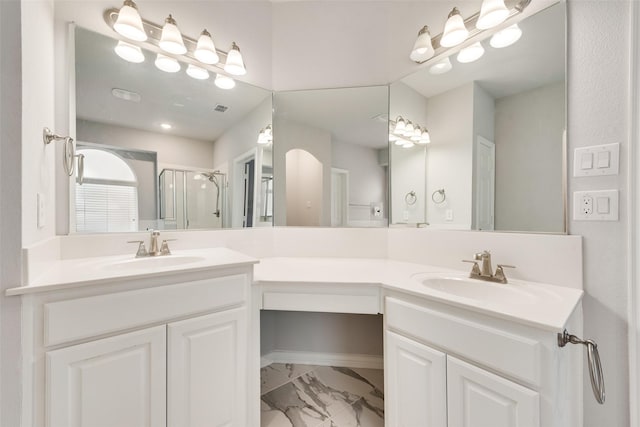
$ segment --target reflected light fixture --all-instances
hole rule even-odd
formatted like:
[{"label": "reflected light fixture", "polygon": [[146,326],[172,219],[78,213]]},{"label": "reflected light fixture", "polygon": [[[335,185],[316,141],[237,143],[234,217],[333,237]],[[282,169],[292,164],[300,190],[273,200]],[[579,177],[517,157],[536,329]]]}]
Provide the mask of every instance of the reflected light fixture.
[{"label": "reflected light fixture", "polygon": [[258,144],[264,145],[267,144],[271,143],[273,141],[272,128],[270,124],[260,131],[258,137]]},{"label": "reflected light fixture", "polygon": [[144,29],[141,18],[138,11],[137,5],[131,0],[125,0],[121,9],[119,10],[117,19],[113,26],[114,30],[121,35],[129,39],[142,42],[147,40],[147,35]]},{"label": "reflected light fixture", "polygon": [[136,63],[140,63],[144,62],[145,58],[143,53],[140,47],[124,41],[119,41],[114,49],[115,53],[121,58],[129,62]]},{"label": "reflected light fixture", "polygon": [[449,57],[446,57],[441,60],[430,67],[429,72],[434,75],[443,74],[451,70],[452,69],[452,65],[450,60]]},{"label": "reflected light fixture", "polygon": [[205,64],[213,65],[219,62],[219,57],[216,51],[214,43],[210,33],[204,28],[197,42],[196,48],[194,51],[194,55],[196,59]]},{"label": "reflected light fixture", "polygon": [[205,69],[192,64],[189,64],[186,71],[187,75],[195,79],[201,80],[205,80],[209,78],[209,74],[207,70]]},{"label": "reflected light fixture", "polygon": [[405,141],[402,146],[402,148],[410,148],[414,147],[415,144],[413,142],[409,141]]},{"label": "reflected light fixture", "polygon": [[471,45],[460,50],[457,56],[458,62],[463,63],[468,63],[473,62],[477,60],[482,57],[485,51],[480,42],[476,42]]},{"label": "reflected light fixture", "polygon": [[405,130],[406,124],[404,120],[400,115],[396,120],[396,122],[393,133],[403,135]]},{"label": "reflected light fixture", "polygon": [[414,126],[412,122],[408,120],[406,122],[405,128],[403,132],[403,136],[408,137],[409,137],[413,136],[414,132]]},{"label": "reflected light fixture", "polygon": [[416,126],[414,130],[413,135],[410,136],[411,141],[417,142],[421,140],[422,138],[422,130],[420,126]]},{"label": "reflected light fixture", "polygon": [[491,37],[490,41],[490,45],[495,48],[503,48],[511,45],[518,41],[522,35],[522,31],[516,23],[502,30],[497,32]]},{"label": "reflected light fixture", "polygon": [[430,137],[430,135],[427,129],[425,129],[427,128],[423,129],[422,135],[420,141],[417,142],[420,144],[428,144],[431,142]]},{"label": "reflected light fixture", "polygon": [[469,32],[466,27],[463,19],[457,7],[454,7],[448,16],[442,36],[439,44],[444,47],[452,47],[458,45],[468,38]]},{"label": "reflected light fixture", "polygon": [[182,36],[178,28],[176,22],[170,13],[169,15],[165,20],[165,24],[162,29],[162,33],[159,45],[161,49],[169,53],[180,55],[187,52]]},{"label": "reflected light fixture", "polygon": [[403,118],[402,116],[398,116],[395,121],[389,121],[389,141],[403,148],[410,148],[415,146],[415,144],[425,144],[430,142],[428,131],[421,126]]},{"label": "reflected light fixture", "polygon": [[157,68],[165,72],[172,73],[178,72],[181,68],[180,63],[175,59],[162,54],[158,52],[156,59],[154,63]]},{"label": "reflected light fixture", "polygon": [[238,46],[235,42],[232,42],[231,48],[227,55],[227,59],[224,68],[224,70],[230,74],[235,75],[241,76],[246,74],[246,69],[244,65],[243,59]]},{"label": "reflected light fixture", "polygon": [[482,4],[480,14],[476,23],[476,28],[481,29],[488,29],[496,26],[505,21],[509,15],[509,11],[505,5],[504,0],[484,0]]},{"label": "reflected light fixture", "polygon": [[231,89],[235,87],[235,81],[231,78],[227,76],[218,73],[215,78],[214,83],[218,88],[223,89]]},{"label": "reflected light fixture", "polygon": [[172,129],[172,125],[168,123],[162,123],[161,122],[160,127],[165,130],[169,130]]},{"label": "reflected light fixture", "polygon": [[421,62],[425,61],[429,59],[433,56],[435,52],[432,44],[431,35],[428,26],[425,25],[419,32],[412,51],[411,50],[410,59],[416,62]]}]

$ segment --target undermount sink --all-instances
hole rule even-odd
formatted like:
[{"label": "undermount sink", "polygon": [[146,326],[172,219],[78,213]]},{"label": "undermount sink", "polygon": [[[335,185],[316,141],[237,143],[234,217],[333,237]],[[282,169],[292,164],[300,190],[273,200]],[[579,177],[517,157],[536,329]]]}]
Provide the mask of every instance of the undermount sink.
[{"label": "undermount sink", "polygon": [[428,275],[423,274],[414,276],[415,279],[428,288],[438,292],[446,293],[452,296],[473,300],[477,302],[513,304],[521,305],[538,304],[551,298],[556,299],[560,297],[547,289],[524,284],[496,284],[466,277],[453,275],[442,276]]},{"label": "undermount sink", "polygon": [[131,270],[133,271],[147,269],[153,269],[184,266],[204,261],[205,257],[197,256],[166,255],[166,256],[135,258],[110,262],[104,265],[102,268],[122,271],[123,270]]}]

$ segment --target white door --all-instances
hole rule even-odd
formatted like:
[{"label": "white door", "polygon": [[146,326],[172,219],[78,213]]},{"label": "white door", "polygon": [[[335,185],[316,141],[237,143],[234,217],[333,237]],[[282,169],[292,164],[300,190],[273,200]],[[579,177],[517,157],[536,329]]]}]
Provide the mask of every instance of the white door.
[{"label": "white door", "polygon": [[246,384],[247,358],[246,337],[246,309],[235,309],[168,324],[168,427],[245,427],[245,415],[247,411],[247,389]]},{"label": "white door", "polygon": [[538,393],[501,377],[452,357],[447,356],[447,383],[449,427],[540,427],[539,397]]},{"label": "white door", "polygon": [[485,138],[478,136],[476,147],[476,189],[475,200],[476,222],[476,229],[483,230],[494,230],[495,183],[495,144]]},{"label": "white door", "polygon": [[385,423],[390,426],[397,427],[447,427],[446,386],[446,358],[445,354],[426,346],[391,332],[386,331],[385,380],[387,384],[385,399],[386,412]]},{"label": "white door", "polygon": [[348,226],[348,203],[349,198],[348,191],[348,187],[349,171],[332,167],[331,182],[331,226],[336,227],[344,227]]},{"label": "white door", "polygon": [[160,326],[78,345],[46,353],[47,395],[47,427],[164,427],[166,423],[166,326]]}]

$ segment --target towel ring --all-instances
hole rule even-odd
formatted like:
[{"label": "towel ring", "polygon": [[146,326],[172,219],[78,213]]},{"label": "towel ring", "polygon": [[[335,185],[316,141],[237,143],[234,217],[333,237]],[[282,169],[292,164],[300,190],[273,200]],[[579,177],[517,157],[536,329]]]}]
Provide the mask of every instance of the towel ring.
[{"label": "towel ring", "polygon": [[409,191],[405,196],[405,201],[407,205],[413,205],[416,203],[417,199],[417,197],[415,191]]},{"label": "towel ring", "polygon": [[437,190],[433,192],[431,196],[432,200],[435,204],[439,204],[443,203],[446,199],[446,196],[444,188]]}]

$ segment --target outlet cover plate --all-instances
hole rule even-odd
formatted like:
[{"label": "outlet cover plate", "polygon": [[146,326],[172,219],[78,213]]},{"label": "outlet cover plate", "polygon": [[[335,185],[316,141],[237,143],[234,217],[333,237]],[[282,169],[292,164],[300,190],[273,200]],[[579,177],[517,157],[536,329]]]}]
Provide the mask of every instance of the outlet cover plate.
[{"label": "outlet cover plate", "polygon": [[573,220],[580,221],[618,221],[619,217],[619,194],[618,190],[599,190],[597,191],[577,191],[573,193]]}]

